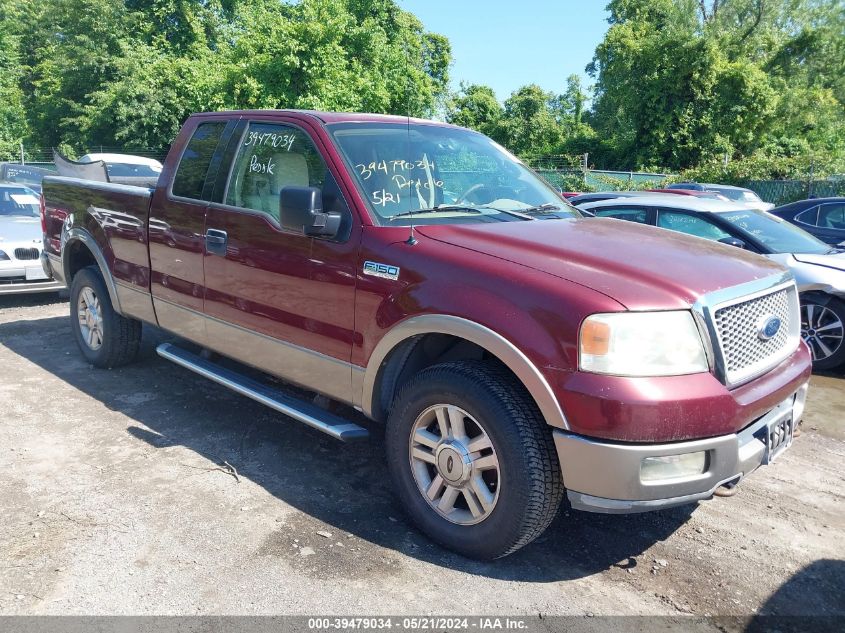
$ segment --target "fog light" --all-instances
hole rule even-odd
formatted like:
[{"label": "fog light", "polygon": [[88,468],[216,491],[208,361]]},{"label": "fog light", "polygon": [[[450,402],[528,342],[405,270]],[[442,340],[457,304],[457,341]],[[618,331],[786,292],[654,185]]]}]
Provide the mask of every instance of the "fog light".
[{"label": "fog light", "polygon": [[692,453],[677,455],[646,457],[641,461],[641,480],[645,482],[683,478],[698,475],[704,473],[707,467],[707,451],[701,451]]}]

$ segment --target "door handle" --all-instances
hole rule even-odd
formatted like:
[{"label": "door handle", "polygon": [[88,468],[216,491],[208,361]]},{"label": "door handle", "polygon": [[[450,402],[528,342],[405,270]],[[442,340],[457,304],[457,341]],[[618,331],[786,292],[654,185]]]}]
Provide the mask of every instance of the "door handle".
[{"label": "door handle", "polygon": [[208,254],[222,256],[226,256],[227,250],[228,237],[226,231],[211,229],[207,229],[205,237],[206,250]]}]

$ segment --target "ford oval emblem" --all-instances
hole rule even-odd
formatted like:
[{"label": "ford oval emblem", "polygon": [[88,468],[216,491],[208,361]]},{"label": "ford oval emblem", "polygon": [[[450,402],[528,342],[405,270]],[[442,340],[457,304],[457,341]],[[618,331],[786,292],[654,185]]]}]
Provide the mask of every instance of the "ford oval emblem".
[{"label": "ford oval emblem", "polygon": [[772,339],[777,334],[780,329],[782,322],[779,317],[772,315],[766,315],[759,320],[757,328],[758,337],[764,341]]}]

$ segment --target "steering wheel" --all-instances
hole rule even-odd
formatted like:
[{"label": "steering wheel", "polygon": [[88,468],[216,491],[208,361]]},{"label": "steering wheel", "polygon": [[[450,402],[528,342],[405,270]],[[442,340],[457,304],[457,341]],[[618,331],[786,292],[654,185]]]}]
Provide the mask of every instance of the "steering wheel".
[{"label": "steering wheel", "polygon": [[486,187],[485,183],[476,183],[467,189],[460,195],[455,200],[454,204],[460,204],[464,203],[467,197],[473,193],[477,191]]}]

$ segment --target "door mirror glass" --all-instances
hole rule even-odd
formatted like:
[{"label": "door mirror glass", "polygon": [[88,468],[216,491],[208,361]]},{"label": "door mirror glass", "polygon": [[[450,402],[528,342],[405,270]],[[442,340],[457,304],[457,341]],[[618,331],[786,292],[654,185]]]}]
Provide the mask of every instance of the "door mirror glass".
[{"label": "door mirror glass", "polygon": [[743,240],[730,236],[717,240],[721,243],[744,249],[746,248],[746,244]]},{"label": "door mirror glass", "polygon": [[340,213],[323,212],[322,192],[319,188],[302,186],[286,186],[281,189],[279,200],[279,209],[280,223],[283,229],[309,236],[333,237],[337,234],[340,227],[341,217]]}]

